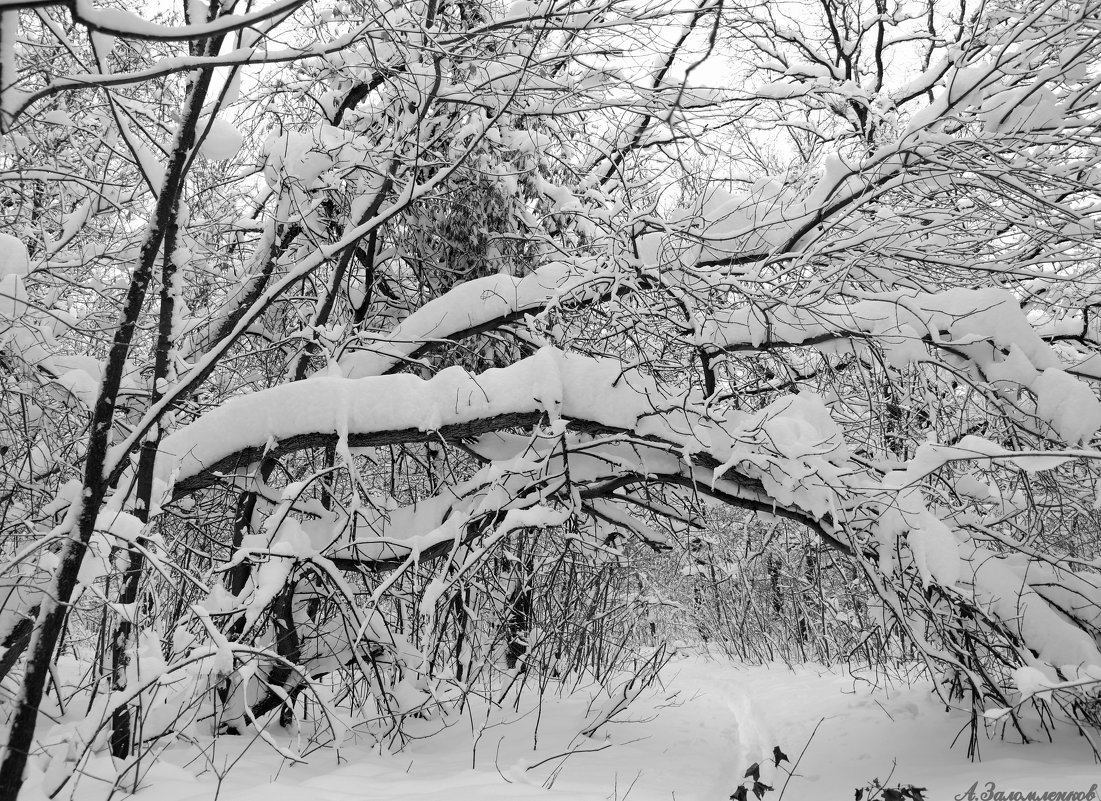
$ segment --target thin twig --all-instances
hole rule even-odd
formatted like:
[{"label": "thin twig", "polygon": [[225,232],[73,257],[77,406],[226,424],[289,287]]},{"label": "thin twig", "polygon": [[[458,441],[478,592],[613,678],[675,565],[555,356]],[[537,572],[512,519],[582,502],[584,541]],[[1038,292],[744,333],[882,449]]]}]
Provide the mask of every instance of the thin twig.
[{"label": "thin twig", "polygon": [[812,731],[807,741],[788,774],[783,786],[776,801],[782,801],[787,786],[791,779],[795,774],[799,764],[819,728],[826,718],[821,718]]}]

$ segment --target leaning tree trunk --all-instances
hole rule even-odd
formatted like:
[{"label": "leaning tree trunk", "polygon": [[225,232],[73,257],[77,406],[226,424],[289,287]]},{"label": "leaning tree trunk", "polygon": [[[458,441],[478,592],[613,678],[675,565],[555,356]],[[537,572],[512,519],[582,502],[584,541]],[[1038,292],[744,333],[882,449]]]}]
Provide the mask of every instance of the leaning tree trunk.
[{"label": "leaning tree trunk", "polygon": [[[55,575],[53,591],[41,602],[36,627],[30,641],[23,684],[10,725],[7,746],[0,768],[0,801],[16,801],[24,779],[25,767],[33,742],[40,707],[53,658],[87,547],[96,528],[99,511],[109,488],[106,472],[111,431],[124,370],[155,264],[170,223],[176,218],[201,110],[214,71],[205,69],[193,73],[180,125],[154,211],[146,232],[111,346],[93,412],[88,441],[82,491],[71,508],[61,528],[77,535],[64,541]],[[217,2],[211,3],[211,12],[216,14]],[[216,51],[220,36],[212,45]]]}]

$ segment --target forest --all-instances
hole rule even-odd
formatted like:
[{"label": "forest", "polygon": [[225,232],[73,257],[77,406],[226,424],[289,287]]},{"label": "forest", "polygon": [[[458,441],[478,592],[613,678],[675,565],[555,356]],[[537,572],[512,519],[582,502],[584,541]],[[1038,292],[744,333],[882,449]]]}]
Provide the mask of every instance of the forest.
[{"label": "forest", "polygon": [[1101,0],[163,0],[0,0],[0,801],[138,797],[157,763],[184,749],[206,754],[247,740],[291,766],[354,741],[393,754],[481,704],[500,709],[597,685],[607,694],[577,733],[597,740],[689,650],[781,671],[806,663],[908,670],[967,725],[956,746],[977,757],[989,735],[1024,743],[1064,736],[1101,746],[1101,245]]}]

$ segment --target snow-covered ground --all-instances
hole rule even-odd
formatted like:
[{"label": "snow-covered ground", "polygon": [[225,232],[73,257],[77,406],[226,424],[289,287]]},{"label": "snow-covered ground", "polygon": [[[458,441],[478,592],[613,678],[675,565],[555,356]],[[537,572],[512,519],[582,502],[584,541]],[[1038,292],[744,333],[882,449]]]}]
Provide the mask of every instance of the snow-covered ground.
[{"label": "snow-covered ground", "polygon": [[[913,684],[879,675],[879,687],[873,687],[868,673],[810,666],[739,666],[720,658],[677,655],[663,673],[663,686],[653,685],[623,716],[587,738],[578,735],[588,717],[592,693],[581,690],[493,713],[487,727],[484,715],[468,713],[434,736],[410,741],[401,752],[382,754],[365,743],[348,742],[338,753],[324,748],[306,756],[307,763],[291,765],[262,742],[250,737],[223,737],[199,760],[193,750],[174,746],[147,775],[138,801],[383,801],[387,799],[552,799],[658,801],[721,801],[731,796],[752,762],[762,763],[762,780],[775,788],[764,801],[852,800],[855,789],[877,778],[890,785],[927,787],[924,799],[956,799],[977,783],[976,798],[993,783],[997,791],[1087,791],[1101,776],[1084,738],[1064,728],[1053,742],[1023,746],[999,739],[981,739],[981,762],[969,762],[966,752],[968,716],[961,710],[945,711],[924,681]],[[772,767],[774,745],[799,763],[792,777]],[[97,795],[87,778],[76,786],[76,801]],[[219,783],[214,766],[233,766]],[[418,723],[424,733],[440,724]]]}]

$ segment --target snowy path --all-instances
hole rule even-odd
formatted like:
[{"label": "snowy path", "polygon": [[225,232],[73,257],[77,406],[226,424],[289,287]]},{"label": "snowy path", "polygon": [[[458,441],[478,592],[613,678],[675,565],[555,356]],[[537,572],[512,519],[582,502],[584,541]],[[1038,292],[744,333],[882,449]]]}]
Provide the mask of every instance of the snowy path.
[{"label": "snowy path", "polygon": [[[473,758],[469,719],[431,738],[415,741],[399,754],[382,756],[363,747],[345,747],[340,766],[331,754],[315,753],[307,765],[287,766],[261,744],[254,745],[225,781],[217,797],[234,801],[338,801],[522,799],[589,801],[726,801],[751,762],[762,761],[764,779],[777,788],[764,801],[777,801],[786,776],[766,764],[776,744],[796,760],[817,725],[817,730],[783,796],[786,801],[849,801],[855,788],[877,778],[929,788],[926,799],[953,799],[978,781],[980,793],[989,780],[1002,790],[1086,790],[1101,779],[1101,768],[1093,764],[1083,739],[1066,730],[1051,744],[1026,747],[985,739],[981,744],[983,763],[968,763],[963,736],[954,749],[948,745],[968,719],[959,711],[947,714],[925,686],[872,690],[865,680],[809,667],[742,667],[693,657],[676,661],[667,670],[665,686],[638,701],[621,722],[610,725],[588,740],[575,737],[585,718],[587,698],[546,699],[543,708],[510,712],[508,725],[485,729]],[[197,778],[172,766],[159,766],[138,801],[211,801],[217,787],[209,771]],[[527,771],[525,767],[565,751],[580,741],[578,752]],[[538,748],[532,748],[538,720]]]}]

